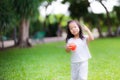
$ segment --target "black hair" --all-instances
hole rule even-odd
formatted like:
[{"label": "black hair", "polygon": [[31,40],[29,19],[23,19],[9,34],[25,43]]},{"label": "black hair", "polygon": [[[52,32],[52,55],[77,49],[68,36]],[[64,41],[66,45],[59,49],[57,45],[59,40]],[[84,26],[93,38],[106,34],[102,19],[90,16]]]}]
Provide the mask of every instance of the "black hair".
[{"label": "black hair", "polygon": [[67,22],[67,29],[66,30],[67,34],[66,41],[67,43],[68,39],[72,38],[73,37],[75,36],[70,32],[69,25],[71,22],[75,22],[78,26],[80,30],[79,31],[79,36],[82,40],[84,38],[82,28],[78,21],[72,20],[71,20]]}]

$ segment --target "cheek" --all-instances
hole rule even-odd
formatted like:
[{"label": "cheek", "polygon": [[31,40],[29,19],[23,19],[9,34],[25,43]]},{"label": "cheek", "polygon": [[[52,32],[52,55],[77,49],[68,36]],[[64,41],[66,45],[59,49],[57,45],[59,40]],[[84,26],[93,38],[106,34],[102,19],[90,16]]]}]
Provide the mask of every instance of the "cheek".
[{"label": "cheek", "polygon": [[76,29],[79,33],[80,29],[79,28]]},{"label": "cheek", "polygon": [[78,28],[79,33],[80,32],[80,28]]},{"label": "cheek", "polygon": [[73,30],[70,30],[71,33],[73,33]]},{"label": "cheek", "polygon": [[78,29],[78,32],[80,32],[80,29]]}]

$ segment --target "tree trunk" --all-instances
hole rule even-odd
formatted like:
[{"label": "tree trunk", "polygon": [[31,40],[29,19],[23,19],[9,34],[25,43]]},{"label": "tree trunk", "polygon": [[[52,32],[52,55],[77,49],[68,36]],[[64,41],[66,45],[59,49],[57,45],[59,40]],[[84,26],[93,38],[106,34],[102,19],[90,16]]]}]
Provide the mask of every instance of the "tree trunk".
[{"label": "tree trunk", "polygon": [[1,44],[1,49],[4,49],[4,42],[1,34],[0,38]]},{"label": "tree trunk", "polygon": [[112,28],[110,22],[110,18],[109,13],[106,7],[102,2],[102,0],[100,2],[101,4],[104,8],[107,14],[107,19],[108,31],[108,36],[113,36],[112,32]]},{"label": "tree trunk", "polygon": [[14,29],[14,35],[13,33],[14,41],[15,47],[17,44],[17,37],[16,26]]},{"label": "tree trunk", "polygon": [[21,20],[20,27],[19,31],[20,30],[19,34],[19,38],[18,45],[21,47],[29,47],[30,46],[29,39],[29,20],[28,20],[24,18]]},{"label": "tree trunk", "polygon": [[100,26],[98,24],[97,30],[98,28],[99,37],[102,38],[103,36]]}]

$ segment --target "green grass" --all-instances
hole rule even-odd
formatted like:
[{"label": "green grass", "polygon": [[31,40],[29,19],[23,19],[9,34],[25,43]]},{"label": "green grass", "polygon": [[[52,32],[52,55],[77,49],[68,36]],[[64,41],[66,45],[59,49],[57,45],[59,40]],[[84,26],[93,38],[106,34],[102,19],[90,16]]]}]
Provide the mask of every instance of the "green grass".
[{"label": "green grass", "polygon": [[120,75],[119,77],[120,71],[119,72],[120,68],[120,61],[119,63],[120,57],[120,39],[118,38],[114,38],[112,39],[100,39],[95,41],[90,44],[90,50],[92,54],[93,58],[90,60],[89,67],[89,80],[120,80]]},{"label": "green grass", "polygon": [[[63,42],[57,42],[53,43],[49,43],[37,45],[35,47],[22,49],[16,48],[9,49],[4,51],[0,51],[0,80],[70,80],[70,54],[66,53],[64,49],[65,43]],[[109,38],[105,39],[97,39],[93,41],[89,44],[90,51],[92,55],[92,59],[90,59],[89,64],[89,73],[88,80],[119,80],[120,78],[119,73],[120,75],[120,61],[119,63],[120,57],[120,39],[118,38]]]}]

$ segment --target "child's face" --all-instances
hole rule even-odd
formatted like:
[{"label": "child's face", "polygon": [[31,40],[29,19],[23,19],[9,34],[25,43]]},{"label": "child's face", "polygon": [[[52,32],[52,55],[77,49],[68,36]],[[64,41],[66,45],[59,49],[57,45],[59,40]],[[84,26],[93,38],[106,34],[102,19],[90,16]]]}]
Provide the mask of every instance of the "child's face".
[{"label": "child's face", "polygon": [[71,22],[70,24],[69,22],[69,27],[71,34],[73,34],[75,36],[79,35],[79,32],[80,30],[78,26],[75,22]]}]

